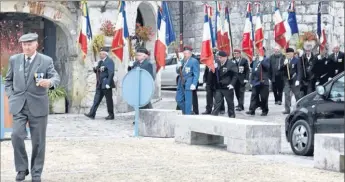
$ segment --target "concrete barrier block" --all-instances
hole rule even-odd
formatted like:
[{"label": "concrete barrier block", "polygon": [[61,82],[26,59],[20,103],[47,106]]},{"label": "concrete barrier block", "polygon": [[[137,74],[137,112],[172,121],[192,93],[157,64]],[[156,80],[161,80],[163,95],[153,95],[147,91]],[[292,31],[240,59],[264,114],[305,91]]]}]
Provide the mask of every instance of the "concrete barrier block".
[{"label": "concrete barrier block", "polygon": [[314,145],[314,167],[319,169],[323,169],[333,171],[340,172],[344,172],[344,133],[341,133],[337,134],[315,134]]},{"label": "concrete barrier block", "polygon": [[154,109],[141,109],[139,112],[139,136],[152,137],[172,138],[174,137],[175,129],[175,124],[176,116],[181,115],[182,115],[182,112],[177,110]]}]

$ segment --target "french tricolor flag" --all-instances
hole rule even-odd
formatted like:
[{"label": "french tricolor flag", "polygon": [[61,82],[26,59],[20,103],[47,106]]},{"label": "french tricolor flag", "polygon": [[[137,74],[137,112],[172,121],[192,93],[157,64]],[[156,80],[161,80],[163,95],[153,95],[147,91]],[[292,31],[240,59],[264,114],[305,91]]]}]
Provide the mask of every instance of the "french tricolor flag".
[{"label": "french tricolor flag", "polygon": [[125,40],[128,39],[129,35],[126,17],[125,5],[125,1],[120,1],[120,8],[117,21],[115,28],[114,35],[112,43],[112,52],[116,58],[120,60],[122,63],[124,52]]},{"label": "french tricolor flag", "polygon": [[257,8],[257,12],[255,28],[255,46],[258,51],[258,53],[261,61],[262,60],[263,60],[264,55],[263,44],[264,37],[262,24],[261,22],[260,5],[259,3],[256,3]]},{"label": "french tricolor flag", "polygon": [[229,9],[227,6],[225,9],[225,14],[224,19],[225,17],[224,23],[223,44],[223,51],[224,51],[229,55],[233,54],[232,53],[232,41],[231,34],[230,17]]},{"label": "french tricolor flag", "polygon": [[157,65],[157,72],[163,67],[165,66],[165,60],[167,51],[167,47],[175,41],[176,41],[176,38],[172,22],[170,15],[170,13],[167,2],[163,1],[161,6],[158,7],[157,21],[158,33],[157,39],[155,43],[155,51],[154,53]]},{"label": "french tricolor flag", "polygon": [[216,39],[217,49],[220,50],[224,50],[224,45],[222,40],[223,38],[223,33],[221,19],[220,15],[221,11],[221,7],[219,1],[216,1],[216,21],[215,19],[216,23],[215,22],[216,37],[215,35]]},{"label": "french tricolor flag", "polygon": [[284,26],[286,30],[285,36],[286,40],[286,46],[284,47],[289,47],[289,42],[291,38],[294,34],[298,34],[298,26],[296,17],[295,8],[295,2],[292,0],[290,3],[288,10],[288,17],[284,22]]},{"label": "french tricolor flag", "polygon": [[87,3],[86,1],[81,1],[82,16],[81,29],[79,36],[79,42],[83,55],[83,59],[85,59],[87,54],[88,47],[88,43],[91,41],[92,37],[92,32],[91,27],[88,10]]},{"label": "french tricolor flag", "polygon": [[322,27],[321,16],[321,10],[322,2],[319,2],[318,6],[318,10],[317,25],[317,32],[319,40],[320,48],[319,46],[320,52],[322,52],[326,49],[325,48],[327,41],[324,27]]},{"label": "french tricolor flag", "polygon": [[252,22],[251,7],[251,3],[249,2],[247,3],[247,7],[246,9],[247,13],[245,21],[245,25],[242,40],[242,50],[246,55],[250,61],[251,62],[253,58],[253,39],[252,34],[253,36],[252,26]]},{"label": "french tricolor flag", "polygon": [[283,20],[282,19],[280,12],[279,7],[276,1],[275,3],[275,11],[273,16],[274,24],[275,24],[274,29],[274,37],[275,41],[280,47],[285,49],[287,44],[286,41],[285,35],[286,31]]},{"label": "french tricolor flag", "polygon": [[204,4],[204,10],[205,14],[204,17],[203,36],[202,42],[201,49],[200,61],[204,64],[209,67],[210,70],[212,70],[212,72],[215,72],[214,62],[213,59],[214,59],[212,49],[212,44],[211,31],[209,22],[208,9],[208,5],[206,4]]}]

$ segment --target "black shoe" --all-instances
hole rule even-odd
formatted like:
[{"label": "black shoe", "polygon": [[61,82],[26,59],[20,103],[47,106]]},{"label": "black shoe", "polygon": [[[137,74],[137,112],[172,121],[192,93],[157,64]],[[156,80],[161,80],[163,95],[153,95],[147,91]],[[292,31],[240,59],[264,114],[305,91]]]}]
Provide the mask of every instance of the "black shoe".
[{"label": "black shoe", "polygon": [[208,115],[212,113],[210,111],[206,111],[201,114],[203,115]]},{"label": "black shoe", "polygon": [[275,105],[278,105],[278,101],[275,101]]},{"label": "black shoe", "polygon": [[280,101],[277,102],[278,105],[282,105],[282,102]]},{"label": "black shoe", "polygon": [[32,182],[41,182],[41,177],[32,177]]},{"label": "black shoe", "polygon": [[225,111],[223,110],[221,111],[220,112],[221,115],[225,114]]},{"label": "black shoe", "polygon": [[135,121],[133,121],[133,125],[135,125]]},{"label": "black shoe", "polygon": [[235,115],[230,115],[229,118],[235,118]]},{"label": "black shoe", "polygon": [[89,114],[85,113],[84,115],[89,118],[91,119],[95,119],[95,116],[92,115],[88,113]]},{"label": "black shoe", "polygon": [[245,114],[251,115],[255,115],[255,112],[253,111],[248,111],[244,113],[247,113]]},{"label": "black shoe", "polygon": [[262,112],[264,113],[261,113],[261,116],[267,116],[268,113],[264,112],[266,113]]},{"label": "black shoe", "polygon": [[26,176],[29,174],[29,170],[25,170],[27,171],[20,171],[18,172],[16,177],[16,181],[24,181]]},{"label": "black shoe", "polygon": [[281,112],[284,114],[290,114],[290,111],[283,111],[285,112]]},{"label": "black shoe", "polygon": [[114,120],[114,115],[110,115],[105,118],[107,120]]}]

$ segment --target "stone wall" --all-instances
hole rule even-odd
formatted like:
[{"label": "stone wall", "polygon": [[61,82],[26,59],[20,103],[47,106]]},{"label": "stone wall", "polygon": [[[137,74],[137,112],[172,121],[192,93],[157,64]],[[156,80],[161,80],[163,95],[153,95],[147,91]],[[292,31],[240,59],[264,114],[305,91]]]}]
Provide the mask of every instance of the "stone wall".
[{"label": "stone wall", "polygon": [[[183,37],[184,45],[190,45],[194,47],[195,51],[200,51],[202,38],[204,9],[203,8],[202,2],[184,2],[183,11]],[[325,28],[328,42],[330,46],[330,52],[333,44],[338,42],[341,46],[341,50],[344,50],[344,2],[338,1],[324,1],[322,8],[322,23]],[[296,11],[298,27],[300,33],[307,31],[312,31],[316,33],[317,27],[317,17],[318,1],[296,1]],[[231,1],[231,11],[230,17],[234,47],[240,48],[241,46],[242,35],[244,27],[244,22],[246,14],[246,1]],[[264,29],[264,45],[270,53],[275,45],[273,34],[274,23],[272,18],[274,7],[274,1],[264,1],[261,6],[262,22]],[[169,6],[172,12],[172,17],[175,26],[179,27],[179,21],[178,19],[179,15],[178,2],[169,2]],[[284,19],[287,15],[287,9],[289,5],[289,1],[280,1],[280,10]],[[255,27],[256,10],[252,11],[254,27]],[[215,2],[211,1],[207,2],[212,6],[214,11],[215,11]],[[215,12],[212,19],[213,27],[215,22]],[[177,36],[179,33],[179,28],[175,28]],[[224,1],[222,1],[222,7],[224,7]],[[293,40],[291,44],[295,44]],[[225,14],[223,10],[222,15]]]}]

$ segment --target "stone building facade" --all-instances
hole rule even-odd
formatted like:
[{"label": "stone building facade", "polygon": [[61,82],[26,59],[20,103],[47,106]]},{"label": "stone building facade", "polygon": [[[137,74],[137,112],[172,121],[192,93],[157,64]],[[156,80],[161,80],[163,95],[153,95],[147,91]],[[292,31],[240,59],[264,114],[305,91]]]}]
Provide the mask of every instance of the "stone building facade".
[{"label": "stone building facade", "polygon": [[[344,50],[344,1],[324,1],[322,7],[322,24],[325,26],[326,34],[329,46],[329,51],[331,51],[333,43],[337,43],[341,45],[341,50]],[[200,51],[203,31],[203,21],[204,11],[202,2],[193,2],[183,2],[183,40],[184,44],[188,44],[194,47],[196,51]],[[317,25],[318,1],[295,1],[296,11],[296,15],[299,31],[300,33],[308,31],[312,31],[316,33]],[[230,12],[230,17],[234,47],[241,47],[242,34],[243,32],[246,13],[246,1],[228,1],[230,2],[221,1],[222,7],[224,7],[225,3],[229,3],[231,9]],[[269,54],[275,45],[273,34],[274,24],[273,19],[274,1],[262,1],[261,10],[262,18],[262,22],[264,30],[264,45],[268,51]],[[179,32],[180,22],[179,2],[169,2],[169,6],[172,12],[171,11],[174,26],[178,36]],[[280,1],[280,10],[283,18],[287,16],[287,10],[289,5],[289,1]],[[215,1],[206,1],[213,7],[214,13],[213,18],[213,27],[215,23]],[[255,29],[255,18],[256,10],[254,7],[252,12],[254,27]],[[297,36],[293,37],[296,41]],[[224,16],[224,10],[221,15]],[[294,46],[294,42],[290,43]]]},{"label": "stone building facade", "polygon": [[[53,42],[54,46],[54,55],[50,55],[55,58],[54,65],[62,77],[62,81],[61,85],[67,90],[69,103],[70,112],[79,113],[89,109],[92,104],[95,91],[96,77],[92,70],[93,62],[98,56],[94,56],[91,50],[91,41],[88,46],[89,47],[88,54],[84,62],[82,56],[78,41],[81,22],[81,15],[80,2],[74,1],[45,1],[38,2],[34,1],[0,1],[0,16],[9,13],[27,14],[30,16],[36,16],[48,20],[53,23],[56,28],[55,37]],[[89,1],[88,4],[90,20],[93,36],[97,35],[101,33],[100,29],[101,25],[105,20],[110,20],[115,26],[117,18],[119,1]],[[138,9],[141,12],[144,25],[152,27],[153,30],[156,30],[156,23],[157,1],[126,1],[127,21],[130,36],[134,34]],[[121,91],[122,80],[127,71],[129,53],[125,51],[124,58],[124,63],[114,59],[115,63],[115,72],[116,89],[114,89],[114,100],[117,112],[125,112],[131,109],[122,99]],[[155,98],[160,98],[160,75],[156,74],[156,87]],[[156,35],[154,35],[151,41],[146,43],[146,48],[150,50],[153,56],[154,43]],[[128,50],[127,44],[124,50]]]}]

